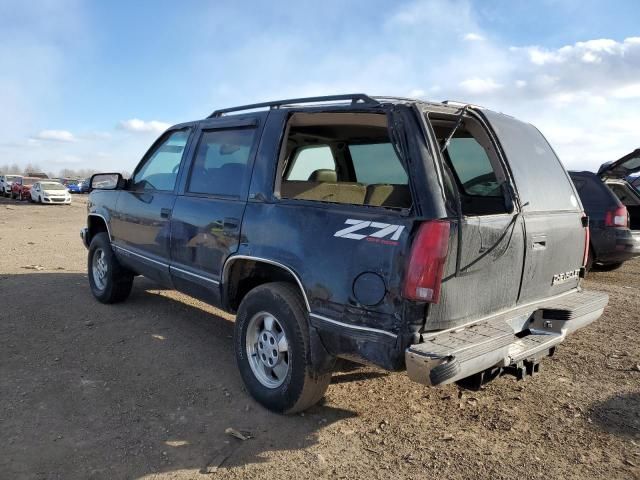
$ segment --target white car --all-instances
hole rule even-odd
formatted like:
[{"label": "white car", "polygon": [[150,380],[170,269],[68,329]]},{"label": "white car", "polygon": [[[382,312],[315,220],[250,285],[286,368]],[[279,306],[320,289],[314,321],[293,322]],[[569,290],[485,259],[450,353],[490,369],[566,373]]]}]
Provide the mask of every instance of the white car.
[{"label": "white car", "polygon": [[21,175],[13,174],[5,174],[0,176],[0,196],[9,197],[11,196],[11,188],[14,180],[21,177]]},{"label": "white car", "polygon": [[34,202],[44,204],[71,204],[71,196],[67,188],[62,184],[58,182],[46,181],[39,181],[32,186],[31,193],[31,201]]}]

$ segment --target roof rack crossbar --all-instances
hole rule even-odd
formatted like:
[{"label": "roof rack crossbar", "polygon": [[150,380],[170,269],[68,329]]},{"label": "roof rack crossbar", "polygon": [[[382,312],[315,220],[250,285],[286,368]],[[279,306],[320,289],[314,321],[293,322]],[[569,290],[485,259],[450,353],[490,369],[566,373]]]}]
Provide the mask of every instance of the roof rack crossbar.
[{"label": "roof rack crossbar", "polygon": [[324,102],[345,101],[350,100],[352,105],[362,105],[375,106],[380,105],[379,101],[365,94],[359,93],[354,94],[334,95],[311,97],[307,97],[265,102],[246,105],[216,110],[207,118],[216,118],[228,113],[263,108],[277,109],[281,107],[296,104],[319,103]]}]

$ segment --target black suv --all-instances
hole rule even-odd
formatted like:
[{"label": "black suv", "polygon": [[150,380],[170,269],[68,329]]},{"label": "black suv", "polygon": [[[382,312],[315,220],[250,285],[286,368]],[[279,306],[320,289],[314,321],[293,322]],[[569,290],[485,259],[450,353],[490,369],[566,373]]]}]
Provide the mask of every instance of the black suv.
[{"label": "black suv", "polygon": [[550,355],[568,333],[599,318],[609,297],[579,288],[587,251],[587,221],[570,178],[544,137],[532,125],[476,106],[354,94],[270,102],[216,111],[205,119],[172,126],[155,142],[127,181],[118,174],[99,174],[92,177],[86,228],[81,232],[88,254],[89,283],[97,300],[108,304],[126,299],[138,273],[236,314],[234,345],[239,371],[250,393],[264,406],[279,412],[296,412],[311,406],[323,396],[338,357],[372,364],[391,370],[407,369],[411,379],[432,386],[463,380],[476,385],[497,372],[510,372],[520,377],[537,372],[541,356]]},{"label": "black suv", "polygon": [[[640,195],[631,187],[626,185],[624,179],[610,179],[606,185],[600,177],[592,172],[584,171],[580,172],[570,171],[569,173],[580,196],[582,203],[589,218],[590,232],[590,246],[587,269],[595,265],[602,270],[612,270],[621,266],[623,262],[640,255],[640,234],[638,222],[638,208],[640,208]],[[630,230],[631,222],[631,210],[634,214],[634,230]],[[624,205],[619,197],[625,200],[630,206]]]}]

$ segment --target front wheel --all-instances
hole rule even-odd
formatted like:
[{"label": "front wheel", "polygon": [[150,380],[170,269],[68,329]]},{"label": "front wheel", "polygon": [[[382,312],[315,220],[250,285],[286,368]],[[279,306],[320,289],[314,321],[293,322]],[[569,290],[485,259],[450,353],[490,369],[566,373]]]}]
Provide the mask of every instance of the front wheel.
[{"label": "front wheel", "polygon": [[331,379],[331,373],[316,374],[310,360],[309,331],[306,311],[301,296],[293,285],[283,282],[275,282],[259,286],[249,292],[241,302],[236,318],[234,334],[234,347],[236,360],[243,380],[250,394],[261,404],[272,411],[289,414],[302,411],[314,405],[324,396]]},{"label": "front wheel", "polygon": [[121,266],[112,250],[107,232],[102,232],[95,235],[91,241],[88,256],[88,274],[91,290],[95,298],[99,301],[106,304],[115,303],[123,301],[128,297],[131,291],[134,277],[133,273]]}]

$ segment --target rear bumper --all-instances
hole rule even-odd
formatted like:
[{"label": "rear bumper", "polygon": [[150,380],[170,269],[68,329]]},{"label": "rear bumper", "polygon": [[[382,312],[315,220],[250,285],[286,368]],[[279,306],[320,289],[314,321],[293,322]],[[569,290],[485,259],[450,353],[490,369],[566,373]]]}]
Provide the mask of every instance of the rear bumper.
[{"label": "rear bumper", "polygon": [[423,342],[409,347],[405,352],[407,372],[411,380],[431,386],[448,384],[495,367],[509,367],[522,368],[523,363],[530,362],[538,363],[539,358],[546,355],[570,333],[591,323],[601,316],[608,301],[607,294],[591,291],[575,291],[564,295],[511,310],[462,328],[446,330],[423,335]]},{"label": "rear bumper", "polygon": [[609,229],[613,231],[613,238],[608,242],[597,246],[596,262],[604,264],[613,263],[618,263],[623,262],[640,255],[640,231],[634,231],[627,229]]}]

